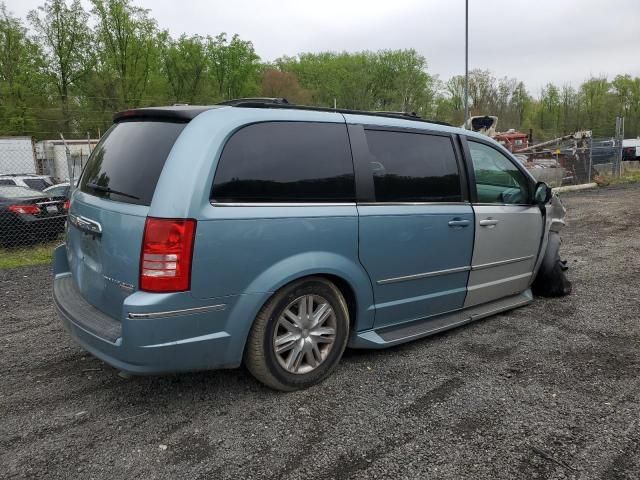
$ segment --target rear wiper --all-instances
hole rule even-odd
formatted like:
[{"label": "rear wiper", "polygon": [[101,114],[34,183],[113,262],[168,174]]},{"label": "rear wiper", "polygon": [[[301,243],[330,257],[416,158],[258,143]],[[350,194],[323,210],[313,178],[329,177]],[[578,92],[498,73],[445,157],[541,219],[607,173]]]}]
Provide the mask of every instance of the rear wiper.
[{"label": "rear wiper", "polygon": [[126,193],[115,190],[108,187],[96,184],[96,183],[91,182],[86,184],[86,186],[94,190],[101,191],[106,193],[115,194],[137,200],[141,199],[136,196]]}]

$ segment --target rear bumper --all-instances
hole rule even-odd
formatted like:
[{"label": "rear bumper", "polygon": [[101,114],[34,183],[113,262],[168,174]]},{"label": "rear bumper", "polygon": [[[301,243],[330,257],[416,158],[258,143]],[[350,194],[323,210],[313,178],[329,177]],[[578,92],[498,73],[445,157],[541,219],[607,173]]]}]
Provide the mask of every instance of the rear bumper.
[{"label": "rear bumper", "polygon": [[243,295],[218,299],[208,299],[208,305],[202,305],[202,300],[193,300],[187,292],[177,295],[135,292],[126,299],[121,318],[112,318],[91,305],[85,300],[75,283],[67,264],[65,246],[61,245],[54,253],[54,280],[53,297],[56,310],[65,328],[80,346],[96,357],[118,369],[133,374],[155,374],[236,367],[240,365],[247,335],[253,319],[262,300],[252,295]]}]

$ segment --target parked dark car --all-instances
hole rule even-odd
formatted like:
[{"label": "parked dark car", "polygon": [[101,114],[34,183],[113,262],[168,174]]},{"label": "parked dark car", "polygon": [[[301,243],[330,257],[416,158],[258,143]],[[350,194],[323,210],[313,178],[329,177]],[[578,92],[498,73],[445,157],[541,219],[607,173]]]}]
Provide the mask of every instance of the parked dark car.
[{"label": "parked dark car", "polygon": [[614,140],[600,140],[598,141],[594,140],[592,144],[592,163],[595,165],[615,162],[618,157],[618,151]]},{"label": "parked dark car", "polygon": [[7,247],[28,244],[41,240],[50,240],[55,238],[63,231],[68,208],[68,201],[63,197],[48,196],[42,192],[25,187],[0,185],[0,245]]}]

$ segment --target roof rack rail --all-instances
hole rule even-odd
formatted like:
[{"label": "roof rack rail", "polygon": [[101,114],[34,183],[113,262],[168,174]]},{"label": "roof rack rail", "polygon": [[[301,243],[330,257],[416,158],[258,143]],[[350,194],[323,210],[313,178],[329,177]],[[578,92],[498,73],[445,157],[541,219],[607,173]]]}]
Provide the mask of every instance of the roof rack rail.
[{"label": "roof rack rail", "polygon": [[217,105],[223,105],[241,107],[258,108],[263,107],[267,105],[291,105],[286,98],[280,97],[249,97],[247,98],[241,98],[224,101],[217,103]]},{"label": "roof rack rail", "polygon": [[394,111],[373,111],[369,113],[371,113],[389,115],[400,116],[418,119],[422,119],[421,118],[416,112]]},{"label": "roof rack rail", "polygon": [[373,111],[347,109],[299,105],[290,103],[284,98],[239,98],[218,103],[217,105],[225,105],[234,107],[255,108],[270,108],[293,109],[311,111],[332,112],[345,114],[364,115],[403,119],[428,123],[450,126],[452,125],[448,123],[439,121],[424,119],[419,116],[414,112]]}]

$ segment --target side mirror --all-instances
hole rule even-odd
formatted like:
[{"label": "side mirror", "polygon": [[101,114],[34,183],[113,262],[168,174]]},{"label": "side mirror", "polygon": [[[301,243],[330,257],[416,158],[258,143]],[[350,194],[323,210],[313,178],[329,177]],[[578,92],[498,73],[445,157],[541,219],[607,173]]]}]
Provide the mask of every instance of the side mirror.
[{"label": "side mirror", "polygon": [[534,204],[541,206],[547,204],[550,200],[552,196],[552,188],[544,182],[539,182],[535,184],[534,197]]}]

